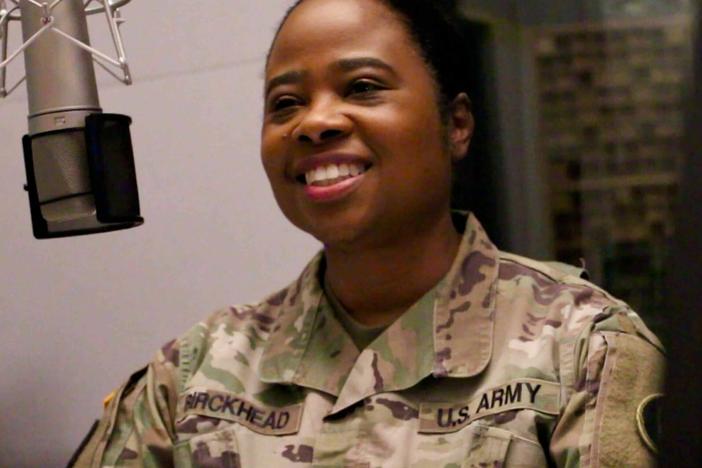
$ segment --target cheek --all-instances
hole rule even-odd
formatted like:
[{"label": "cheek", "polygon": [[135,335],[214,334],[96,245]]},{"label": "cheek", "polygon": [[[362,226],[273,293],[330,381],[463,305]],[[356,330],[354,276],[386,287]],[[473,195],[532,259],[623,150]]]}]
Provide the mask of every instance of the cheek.
[{"label": "cheek", "polygon": [[278,138],[263,132],[261,140],[261,161],[268,178],[272,183],[277,179],[283,178],[284,173],[284,158],[281,156],[284,154],[282,145]]},{"label": "cheek", "polygon": [[[446,151],[445,132],[438,117],[430,112],[419,110],[413,110],[408,107],[401,107],[377,116],[372,126],[366,127],[368,133],[367,137],[378,153],[390,156],[394,159],[406,161],[416,168],[418,166],[436,166],[440,159],[449,158]],[[406,165],[399,165],[398,169],[412,170]]]},{"label": "cheek", "polygon": [[415,93],[405,92],[398,98],[396,103],[387,107],[384,111],[374,117],[381,123],[383,132],[394,138],[400,138],[409,143],[415,144],[419,143],[423,145],[437,141],[442,134],[442,128],[440,114],[431,89],[424,92],[419,91]]}]

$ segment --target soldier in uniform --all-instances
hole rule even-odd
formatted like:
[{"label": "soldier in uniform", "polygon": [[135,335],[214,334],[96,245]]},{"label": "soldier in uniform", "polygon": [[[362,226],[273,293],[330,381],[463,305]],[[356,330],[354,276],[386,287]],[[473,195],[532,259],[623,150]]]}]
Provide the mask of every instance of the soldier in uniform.
[{"label": "soldier in uniform", "polygon": [[627,305],[568,269],[498,251],[473,215],[450,211],[451,165],[465,156],[473,129],[470,101],[461,85],[464,71],[455,56],[457,37],[447,16],[430,0],[303,0],[290,9],[273,42],[267,62],[262,145],[262,161],[281,210],[292,223],[319,239],[325,246],[291,285],[258,303],[222,309],[162,348],[155,358],[106,400],[104,416],[77,458],[76,466],[297,467],[652,466],[655,447],[645,423],[647,411],[659,396],[663,361],[660,343]]}]

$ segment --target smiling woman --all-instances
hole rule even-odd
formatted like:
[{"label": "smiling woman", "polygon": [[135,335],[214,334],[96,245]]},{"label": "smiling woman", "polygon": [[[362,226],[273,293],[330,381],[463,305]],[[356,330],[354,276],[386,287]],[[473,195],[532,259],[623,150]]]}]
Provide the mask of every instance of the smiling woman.
[{"label": "smiling woman", "polygon": [[[436,78],[400,18],[381,2],[325,1],[305,1],[288,17],[273,43],[267,66],[266,106],[262,135],[262,159],[278,203],[289,220],[324,243],[328,284],[361,323],[376,324],[389,323],[440,280],[453,262],[460,240],[450,218],[451,163],[465,156],[473,125],[466,94],[458,94],[442,116]],[[401,281],[402,288],[387,283]],[[348,175],[340,174],[349,166]],[[397,275],[399,269],[408,273]]]},{"label": "smiling woman", "polygon": [[106,402],[106,414],[78,461],[79,466],[354,466],[381,467],[646,465],[652,462],[651,438],[638,413],[659,394],[662,357],[658,341],[627,306],[560,265],[556,267],[498,251],[473,215],[450,212],[452,165],[466,156],[473,129],[470,101],[450,65],[460,43],[445,12],[430,0],[306,0],[298,2],[285,18],[272,45],[267,62],[261,157],[277,202],[289,221],[320,240],[325,246],[293,284],[259,303],[221,310],[163,348],[150,366],[136,374]]}]

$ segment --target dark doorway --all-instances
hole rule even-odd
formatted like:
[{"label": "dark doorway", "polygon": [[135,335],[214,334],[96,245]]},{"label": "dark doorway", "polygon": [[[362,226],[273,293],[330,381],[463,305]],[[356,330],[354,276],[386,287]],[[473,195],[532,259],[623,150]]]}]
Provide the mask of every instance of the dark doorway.
[{"label": "dark doorway", "polygon": [[505,246],[505,235],[499,228],[499,181],[497,177],[499,173],[498,160],[499,151],[498,144],[499,139],[495,126],[495,92],[493,88],[492,50],[490,29],[486,24],[465,19],[459,24],[465,39],[464,57],[471,73],[466,87],[471,98],[476,125],[468,156],[458,164],[455,169],[452,199],[454,209],[470,210],[477,216],[493,241],[499,246]]},{"label": "dark doorway", "polygon": [[676,231],[674,242],[668,298],[669,344],[667,394],[663,415],[663,441],[661,455],[661,467],[688,467],[699,466],[702,453],[702,293],[699,283],[702,278],[702,188],[700,182],[702,178],[702,134],[699,129],[702,118],[702,9],[698,9],[697,34],[694,52],[695,70],[691,85],[687,126],[687,161],[683,168]]}]

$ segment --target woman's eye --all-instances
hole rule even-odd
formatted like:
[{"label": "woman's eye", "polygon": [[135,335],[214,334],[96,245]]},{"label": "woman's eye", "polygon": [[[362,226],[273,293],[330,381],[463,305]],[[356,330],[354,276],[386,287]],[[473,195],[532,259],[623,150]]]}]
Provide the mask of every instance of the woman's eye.
[{"label": "woman's eye", "polygon": [[354,82],[349,86],[348,93],[349,95],[358,94],[368,94],[383,90],[384,88],[378,84],[374,82],[367,80],[359,80]]},{"label": "woman's eye", "polygon": [[271,109],[273,112],[277,111],[284,110],[297,105],[298,104],[298,100],[294,98],[288,96],[284,96],[276,99],[272,102]]}]

